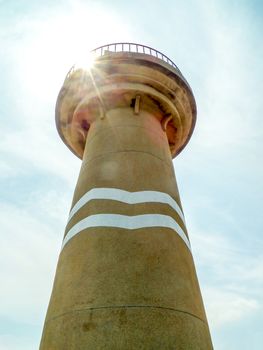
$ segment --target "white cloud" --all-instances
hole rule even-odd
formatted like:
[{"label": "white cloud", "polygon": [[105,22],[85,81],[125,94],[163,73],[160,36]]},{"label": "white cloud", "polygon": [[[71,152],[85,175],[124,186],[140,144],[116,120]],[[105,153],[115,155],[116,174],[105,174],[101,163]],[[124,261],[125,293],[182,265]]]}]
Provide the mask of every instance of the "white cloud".
[{"label": "white cloud", "polygon": [[32,339],[28,339],[14,338],[14,336],[9,334],[0,334],[0,349],[3,350],[35,350],[36,348],[30,346],[30,343],[32,343]]},{"label": "white cloud", "polygon": [[213,332],[220,327],[224,327],[228,324],[233,324],[237,321],[245,320],[248,316],[262,309],[262,305],[263,283],[262,279],[263,267],[263,256],[254,253],[236,243],[236,238],[228,236],[222,231],[216,232],[211,230],[207,231],[198,229],[193,223],[189,227],[190,236],[192,242],[196,265],[200,283],[210,325]]},{"label": "white cloud", "polygon": [[0,289],[1,317],[13,318],[16,322],[33,323],[38,322],[43,317],[44,307],[47,302],[46,297],[49,293],[52,281],[51,276],[54,273],[55,265],[59,250],[59,244],[62,240],[63,231],[57,232],[58,227],[51,227],[48,222],[36,220],[30,212],[23,208],[19,209],[14,206],[1,204],[0,208],[1,212],[1,218],[0,222],[2,235],[1,238],[0,255],[1,275],[2,284]]},{"label": "white cloud", "polygon": [[[201,2],[204,6],[203,8],[210,38],[207,59],[201,62],[206,65],[205,74],[200,78],[195,89],[198,105],[198,122],[194,139],[195,144],[209,153],[221,152],[219,153],[233,152],[232,148],[247,152],[256,151],[254,144],[262,144],[263,123],[259,113],[262,106],[261,92],[263,87],[255,67],[259,69],[261,64],[259,60],[263,51],[259,36],[252,31],[253,25],[253,19],[240,11],[235,17],[217,2]],[[253,41],[257,55],[251,47]],[[205,72],[201,67],[202,74]],[[254,127],[256,122],[258,127]]]},{"label": "white cloud", "polygon": [[203,289],[203,296],[206,302],[206,308],[209,322],[213,330],[233,323],[241,320],[248,317],[253,313],[259,311],[261,307],[256,299],[248,298],[244,297],[237,293],[230,292],[218,286],[213,288],[209,287]]},{"label": "white cloud", "polygon": [[3,134],[0,143],[0,150],[6,154],[5,161],[6,170],[12,166],[14,175],[21,167],[21,171],[32,171],[32,167],[42,170],[55,175],[71,184],[77,177],[80,165],[80,161],[70,152],[62,142],[51,128],[47,128],[39,126],[17,130],[12,133]]}]

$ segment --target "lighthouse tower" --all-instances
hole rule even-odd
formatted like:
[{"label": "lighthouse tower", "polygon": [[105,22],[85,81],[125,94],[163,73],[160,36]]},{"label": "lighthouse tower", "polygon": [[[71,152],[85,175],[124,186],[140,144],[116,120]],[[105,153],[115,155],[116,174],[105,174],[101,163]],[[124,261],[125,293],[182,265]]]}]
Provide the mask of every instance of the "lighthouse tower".
[{"label": "lighthouse tower", "polygon": [[150,47],[129,43],[116,43],[97,48],[93,51],[94,61],[91,67],[73,67],[67,75],[57,99],[56,112],[57,129],[63,141],[74,154],[83,160],[64,236],[51,297],[46,317],[40,348],[42,350],[209,350],[213,349],[204,308],[196,274],[187,230],[176,182],[172,160],[186,145],[192,134],[196,118],[196,105],[191,89],[177,66],[165,55]]}]

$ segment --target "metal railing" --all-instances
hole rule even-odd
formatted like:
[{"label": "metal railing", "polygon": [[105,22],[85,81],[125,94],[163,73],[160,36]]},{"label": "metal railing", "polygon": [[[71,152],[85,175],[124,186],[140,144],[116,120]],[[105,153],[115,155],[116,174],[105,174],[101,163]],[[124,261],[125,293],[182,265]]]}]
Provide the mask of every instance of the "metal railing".
[{"label": "metal railing", "polygon": [[[179,69],[174,62],[165,55],[159,51],[152,48],[148,46],[143,45],[134,43],[111,43],[113,44],[104,45],[94,49],[91,51],[91,55],[93,55],[96,57],[100,57],[114,53],[122,53],[120,52],[126,53],[124,52],[131,53],[136,53],[148,55],[152,56],[161,60],[167,63],[173,67],[182,75],[182,74]],[[67,74],[66,79],[78,68],[77,65],[74,65]]]},{"label": "metal railing", "polygon": [[152,48],[148,46],[143,45],[134,43],[111,43],[113,44],[104,45],[97,48],[91,51],[91,53],[95,54],[95,56],[103,56],[108,53],[126,52],[133,53],[138,53],[147,54],[154,57],[158,58],[169,64],[178,70],[180,70],[179,69],[174,62],[165,55],[159,51]]}]

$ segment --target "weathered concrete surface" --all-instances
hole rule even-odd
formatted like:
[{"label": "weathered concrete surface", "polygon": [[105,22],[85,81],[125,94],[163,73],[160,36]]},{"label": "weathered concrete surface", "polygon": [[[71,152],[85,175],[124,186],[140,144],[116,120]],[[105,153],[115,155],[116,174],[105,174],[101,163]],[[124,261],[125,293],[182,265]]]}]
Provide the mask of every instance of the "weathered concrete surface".
[{"label": "weathered concrete surface", "polygon": [[[190,315],[167,309],[144,307],[118,307],[110,309],[104,308],[100,309],[63,315],[60,319],[55,319],[52,323],[52,334],[50,334],[51,327],[44,336],[49,338],[48,348],[53,350],[60,349],[68,350],[75,349],[82,349],[105,350],[113,349],[120,350],[128,349],[155,350],[165,349],[174,350],[198,350],[211,349],[211,344],[208,333],[207,325],[202,321]],[[60,327],[63,322],[68,327]]]},{"label": "weathered concrete surface", "polygon": [[[172,228],[162,227],[153,227],[130,229],[100,226],[85,229],[68,241],[60,255],[52,294],[46,318],[40,349],[45,350],[103,349],[188,350],[212,350],[212,345],[197,278],[191,252],[180,236]],[[117,108],[109,111],[104,119],[98,119],[92,122],[88,133],[82,166],[75,192],[72,207],[85,193],[94,188],[115,188],[132,192],[149,190],[162,192],[170,195],[181,206],[173,168],[172,160],[166,134],[162,129],[160,121],[151,114],[142,110],[138,116],[133,114],[133,108]],[[147,214],[162,214],[173,218],[187,234],[185,224],[176,211],[166,204],[149,202],[137,204],[128,204],[113,200],[93,199],[86,204],[72,217],[66,228],[66,233],[83,219],[92,215],[110,213],[132,216]]]},{"label": "weathered concrete surface", "polygon": [[196,118],[196,108],[194,96],[189,86],[179,70],[156,57],[139,53],[131,53],[123,52],[108,54],[97,58],[91,70],[75,69],[67,77],[58,96],[56,107],[56,122],[59,134],[65,143],[76,155],[82,159],[85,147],[86,135],[85,131],[92,122],[103,116],[105,111],[135,105],[136,96],[140,97],[139,110],[147,111],[160,120],[170,118],[166,126],[166,132],[172,157],[178,155],[188,142],[194,129]]}]

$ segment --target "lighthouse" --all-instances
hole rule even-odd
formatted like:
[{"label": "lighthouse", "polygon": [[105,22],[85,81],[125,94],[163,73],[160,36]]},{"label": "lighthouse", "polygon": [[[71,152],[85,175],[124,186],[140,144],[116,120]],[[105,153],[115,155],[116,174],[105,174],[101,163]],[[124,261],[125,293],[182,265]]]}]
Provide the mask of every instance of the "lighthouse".
[{"label": "lighthouse", "polygon": [[41,350],[181,350],[213,350],[212,344],[193,259],[190,242],[177,186],[172,159],[182,151],[191,137],[196,119],[196,104],[191,88],[176,65],[164,54],[147,46],[130,43],[114,43],[92,50],[93,64],[88,66],[74,66],[67,75],[58,96],[56,107],[56,123],[59,134],[66,145],[82,162],[65,231],[40,346]]}]

